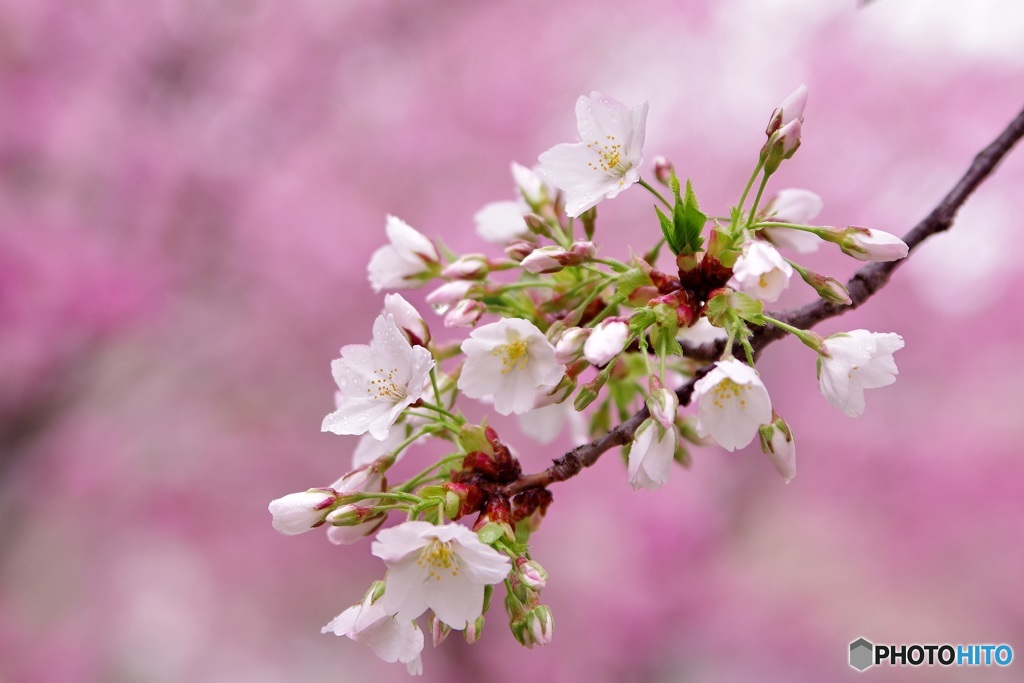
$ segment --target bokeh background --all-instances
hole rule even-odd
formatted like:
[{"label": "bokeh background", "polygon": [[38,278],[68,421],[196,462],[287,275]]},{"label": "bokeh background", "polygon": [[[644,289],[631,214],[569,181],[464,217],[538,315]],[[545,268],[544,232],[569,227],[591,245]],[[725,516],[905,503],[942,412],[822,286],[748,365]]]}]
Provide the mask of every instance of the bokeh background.
[{"label": "bokeh background", "polygon": [[[735,200],[756,158],[769,112],[801,82],[810,88],[803,146],[773,185],[811,188],[826,199],[822,223],[867,225],[901,234],[924,216],[1024,102],[1024,6],[1009,0],[877,0],[859,11],[852,0],[637,0],[631,3],[437,0],[155,0],[151,2],[4,0],[0,4],[0,681],[145,683],[406,680],[404,666],[383,664],[362,646],[318,632],[384,571],[367,546],[333,547],[317,532],[290,539],[272,532],[266,503],[282,494],[328,483],[347,470],[355,439],[319,433],[320,419],[333,408],[329,363],[343,343],[364,343],[382,300],[366,284],[365,265],[391,212],[461,251],[492,250],[474,236],[472,216],[484,203],[513,197],[509,161],[531,164],[540,152],[574,136],[573,104],[593,88],[631,103],[650,101],[647,158],[667,154],[713,213]],[[760,366],[778,410],[797,430],[799,476],[785,486],[756,447],[732,454],[705,448],[659,492],[633,492],[615,455],[555,490],[555,501],[533,552],[552,574],[545,596],[556,614],[555,642],[529,652],[515,644],[495,606],[482,641],[469,647],[456,638],[424,653],[426,681],[798,681],[849,680],[1019,681],[1024,660],[1024,375],[1021,370],[1024,150],[1018,150],[965,206],[952,233],[929,240],[870,305],[821,327],[827,332],[864,327],[904,335],[896,385],[869,393],[867,414],[852,421],[829,407],[817,392],[812,354],[793,341],[772,345]],[[861,635],[875,642],[1009,643],[1018,651],[1011,669],[854,672],[847,664],[847,645]],[[600,206],[599,237],[605,254],[622,256],[656,238],[650,198],[638,187]],[[508,431],[528,470],[540,469],[570,442],[543,447]],[[850,260],[821,252],[807,264],[846,277]],[[794,285],[785,304],[806,302],[811,292]]]}]

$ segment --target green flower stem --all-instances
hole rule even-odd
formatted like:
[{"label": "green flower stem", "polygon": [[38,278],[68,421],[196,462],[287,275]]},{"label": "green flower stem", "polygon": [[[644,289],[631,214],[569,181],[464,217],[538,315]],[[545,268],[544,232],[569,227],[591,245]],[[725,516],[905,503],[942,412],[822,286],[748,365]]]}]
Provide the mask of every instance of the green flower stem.
[{"label": "green flower stem", "polygon": [[442,396],[437,379],[436,372],[436,366],[432,366],[430,370],[430,378],[435,400],[440,401],[442,400]]},{"label": "green flower stem", "polygon": [[812,332],[795,327],[766,315],[761,316],[768,322],[777,327],[797,337],[804,344],[819,353],[823,341],[822,337]]},{"label": "green flower stem", "polygon": [[430,475],[430,473],[450,462],[459,461],[463,460],[465,456],[461,453],[448,456],[443,458],[422,471],[394,490],[401,491],[410,491],[417,486]]},{"label": "green flower stem", "polygon": [[764,161],[762,158],[758,163],[750,177],[743,191],[738,204],[738,208],[742,210],[749,192],[752,187],[755,180],[762,170],[764,165]]},{"label": "green flower stem", "polygon": [[608,303],[602,311],[598,313],[592,321],[592,325],[595,326],[605,318],[614,313],[625,299],[622,295],[616,294],[610,299]]},{"label": "green flower stem", "polygon": [[436,412],[453,421],[455,424],[460,426],[465,423],[465,418],[454,414],[442,407],[431,403],[426,402],[421,399],[417,407],[422,407]]},{"label": "green flower stem", "polygon": [[607,266],[613,270],[619,273],[625,272],[629,270],[629,268],[620,262],[613,259],[591,258],[591,262],[599,263]]},{"label": "green flower stem", "polygon": [[820,234],[821,230],[821,226],[813,226],[773,221],[759,221],[750,225],[751,230],[756,230],[764,228],[780,228],[793,229]]},{"label": "green flower stem", "polygon": [[502,294],[511,291],[535,288],[555,288],[561,285],[559,283],[542,280],[529,280],[519,282],[500,285],[495,293]]},{"label": "green flower stem", "polygon": [[648,182],[641,178],[637,183],[649,191],[667,207],[672,210],[673,205],[655,188],[648,183]]},{"label": "green flower stem", "polygon": [[752,223],[757,209],[768,181],[770,177],[770,173],[765,173],[763,176],[749,213],[747,221],[748,225]]},{"label": "green flower stem", "polygon": [[374,500],[378,499],[398,501],[419,505],[424,501],[421,497],[405,492],[401,492],[396,490],[385,492],[357,492],[344,494],[340,497],[347,503],[357,502],[363,500],[373,499]]}]

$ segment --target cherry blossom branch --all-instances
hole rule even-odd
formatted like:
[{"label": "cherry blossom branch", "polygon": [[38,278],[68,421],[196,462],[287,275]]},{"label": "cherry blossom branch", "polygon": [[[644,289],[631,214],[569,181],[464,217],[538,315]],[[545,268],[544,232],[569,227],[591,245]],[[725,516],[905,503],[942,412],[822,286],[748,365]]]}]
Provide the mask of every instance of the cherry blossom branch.
[{"label": "cherry blossom branch", "polygon": [[[902,238],[912,252],[926,239],[951,227],[959,209],[973,192],[989,177],[1003,159],[1024,135],[1024,110],[1022,110],[994,141],[977,154],[968,170],[937,206]],[[630,442],[642,422],[649,417],[649,410],[645,407],[631,417],[599,438],[573,449],[554,461],[547,470],[523,476],[505,488],[505,493],[510,496],[529,489],[542,487],[571,478],[596,462],[604,452]],[[797,309],[771,314],[775,318],[792,326],[807,329],[822,321],[836,316],[858,307],[884,286],[903,260],[867,264],[859,269],[846,284],[852,303],[848,305],[837,305],[822,299]],[[719,358],[724,347],[724,341],[699,345],[683,345],[684,355],[693,359],[709,361]],[[755,332],[750,342],[756,353],[786,333],[777,326],[769,325]],[[695,383],[713,368],[712,362],[695,373],[694,377],[676,390],[681,407],[689,404]]]}]

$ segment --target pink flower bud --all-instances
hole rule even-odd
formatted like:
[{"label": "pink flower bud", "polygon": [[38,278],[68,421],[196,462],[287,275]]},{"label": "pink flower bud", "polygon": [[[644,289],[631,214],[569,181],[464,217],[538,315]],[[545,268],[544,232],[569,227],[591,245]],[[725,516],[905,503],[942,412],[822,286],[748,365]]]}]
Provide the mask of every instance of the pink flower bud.
[{"label": "pink flower bud", "polygon": [[659,155],[654,158],[654,173],[657,180],[663,184],[668,185],[671,179],[671,175],[674,169],[672,162],[665,157],[660,155]]},{"label": "pink flower bud", "polygon": [[505,252],[509,259],[518,263],[532,253],[536,247],[535,243],[520,239],[512,242],[505,248]]},{"label": "pink flower bud", "polygon": [[433,644],[436,647],[442,643],[448,636],[452,628],[437,618],[435,614],[431,611],[429,618],[429,623]]},{"label": "pink flower bud", "polygon": [[653,419],[660,423],[666,429],[673,429],[679,404],[677,396],[675,392],[662,386],[658,391],[653,391],[647,401],[647,406]]},{"label": "pink flower bud", "polygon": [[486,306],[480,302],[467,299],[460,301],[449,311],[445,317],[444,322],[445,327],[473,327],[486,310]]},{"label": "pink flower bud", "polygon": [[795,439],[788,425],[784,419],[776,417],[771,424],[761,426],[759,430],[760,441],[762,448],[787,484],[796,476],[795,447]]},{"label": "pink flower bud", "polygon": [[573,258],[565,265],[578,265],[583,262],[592,258],[596,255],[597,248],[594,242],[590,241],[580,241],[572,244],[569,253]]},{"label": "pink flower bud", "polygon": [[770,119],[766,132],[769,137],[778,129],[792,122],[797,120],[802,122],[808,95],[808,88],[804,85],[800,85],[792,94],[787,97],[779,107],[775,109]]},{"label": "pink flower bud", "polygon": [[516,575],[519,581],[526,586],[535,591],[539,591],[545,587],[548,578],[548,574],[540,564],[524,557],[520,557],[516,559]]},{"label": "pink flower bud", "polygon": [[531,610],[526,617],[527,630],[528,636],[524,644],[531,649],[533,645],[545,646],[551,643],[553,635],[553,621],[550,608],[545,605],[539,605]]},{"label": "pink flower bud", "polygon": [[558,272],[564,268],[566,257],[568,254],[565,249],[557,246],[544,246],[536,249],[525,258],[522,261],[520,265],[529,272],[537,274]]},{"label": "pink flower bud", "polygon": [[335,502],[337,497],[334,493],[323,490],[309,490],[309,491],[290,494],[270,502],[268,509],[273,518],[272,523],[273,528],[284,535],[295,535],[303,533],[321,524],[326,514],[325,509]]},{"label": "pink flower bud", "polygon": [[484,617],[480,615],[474,622],[468,623],[464,631],[464,635],[465,639],[468,644],[473,644],[478,641],[482,633],[484,622]]},{"label": "pink flower bud", "polygon": [[594,328],[584,345],[584,357],[592,364],[596,366],[604,366],[623,351],[630,336],[628,323],[622,318],[608,318]]},{"label": "pink flower bud", "polygon": [[908,255],[909,247],[903,240],[892,234],[879,230],[851,226],[844,231],[843,236],[839,244],[842,251],[847,254],[863,261],[888,262],[902,259]]},{"label": "pink flower bud", "polygon": [[446,267],[441,271],[441,275],[445,277],[461,279],[477,279],[486,275],[489,270],[489,262],[486,256],[482,254],[469,254],[461,257]]},{"label": "pink flower bud", "polygon": [[584,345],[593,330],[586,328],[573,327],[564,331],[555,346],[555,358],[558,363],[568,364],[578,359],[582,355]]},{"label": "pink flower bud", "polygon": [[403,330],[413,345],[425,346],[431,339],[429,328],[416,309],[404,299],[401,294],[386,294],[384,301],[384,312],[393,316],[398,327]]},{"label": "pink flower bud", "polygon": [[457,280],[442,285],[427,295],[426,302],[435,308],[439,314],[443,314],[447,311],[449,307],[454,305],[460,301],[467,298],[471,290],[477,285],[471,281],[461,280]]}]

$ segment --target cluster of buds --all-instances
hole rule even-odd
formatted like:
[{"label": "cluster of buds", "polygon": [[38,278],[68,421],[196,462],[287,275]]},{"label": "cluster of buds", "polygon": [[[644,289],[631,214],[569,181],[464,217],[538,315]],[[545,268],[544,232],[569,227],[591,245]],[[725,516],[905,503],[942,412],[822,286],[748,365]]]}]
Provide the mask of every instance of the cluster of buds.
[{"label": "cluster of buds", "polygon": [[[478,235],[504,249],[497,255],[451,253],[397,217],[386,218],[387,243],[372,256],[367,272],[374,291],[432,286],[425,299],[448,328],[471,329],[460,343],[439,344],[421,313],[397,292],[386,295],[369,343],[344,346],[331,368],[338,387],[334,409],[324,418],[322,430],[357,438],[351,471],[330,486],[287,495],[270,503],[274,528],[289,536],[325,525],[331,542],[348,545],[375,534],[370,550],[387,565],[387,575],[323,629],[369,645],[384,661],[405,663],[411,674],[421,672],[424,637],[417,622],[424,613],[435,647],[456,629],[471,643],[480,639],[493,592],[501,585],[511,634],[525,647],[550,644],[553,632],[552,610],[539,599],[549,575],[530,555],[529,542],[553,502],[547,485],[566,478],[564,458],[545,473],[525,475],[511,447],[488,425],[467,420],[459,401],[479,400],[501,415],[518,415],[525,437],[547,444],[567,424],[579,442],[599,438],[634,414],[625,444],[626,480],[635,489],[660,489],[677,464],[691,463],[685,443],[714,443],[731,452],[758,441],[771,463],[787,483],[796,475],[795,436],[790,424],[774,411],[770,395],[754,366],[754,335],[770,324],[791,334],[815,351],[820,390],[828,402],[852,417],[865,410],[864,392],[893,382],[897,371],[892,354],[904,345],[899,335],[856,330],[823,338],[764,310],[782,296],[796,273],[820,297],[839,307],[853,302],[841,282],[793,260],[830,242],[858,260],[889,261],[907,256],[907,245],[892,234],[865,228],[812,225],[823,205],[816,193],[785,188],[762,202],[769,179],[799,149],[808,91],[802,86],[771,113],[757,164],[734,207],[712,219],[701,210],[692,181],[681,182],[672,162],[657,156],[652,175],[667,193],[641,179],[648,104],[631,107],[598,92],[579,98],[576,109],[579,142],[557,145],[541,155],[535,169],[512,163],[514,197],[486,205],[475,216]],[[657,201],[647,241],[626,261],[598,255],[596,206],[637,184]],[[447,441],[446,454],[403,481],[384,477],[415,445],[428,438]],[[709,343],[719,360],[703,368]],[[671,388],[689,378],[692,392]],[[405,517],[400,524],[385,526],[392,515]]]}]

